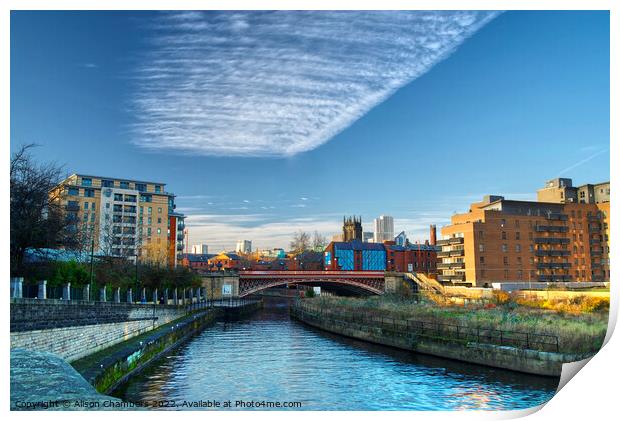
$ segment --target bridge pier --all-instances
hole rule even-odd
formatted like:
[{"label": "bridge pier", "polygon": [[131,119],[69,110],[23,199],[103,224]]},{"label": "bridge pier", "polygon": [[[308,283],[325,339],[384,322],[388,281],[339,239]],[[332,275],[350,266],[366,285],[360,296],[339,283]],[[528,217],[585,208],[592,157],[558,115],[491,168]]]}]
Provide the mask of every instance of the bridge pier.
[{"label": "bridge pier", "polygon": [[217,272],[202,275],[203,287],[206,291],[206,295],[209,299],[234,298],[239,297],[239,275],[235,273]]}]

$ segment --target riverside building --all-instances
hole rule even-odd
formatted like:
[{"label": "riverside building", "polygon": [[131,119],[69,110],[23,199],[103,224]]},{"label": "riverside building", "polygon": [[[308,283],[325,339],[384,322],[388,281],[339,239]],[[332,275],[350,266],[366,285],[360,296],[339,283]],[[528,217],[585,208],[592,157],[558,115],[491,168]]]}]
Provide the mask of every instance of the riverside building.
[{"label": "riverside building", "polygon": [[[609,182],[573,188],[571,179],[556,179],[548,182],[544,188],[538,191],[538,202],[508,200],[501,196],[487,196],[480,202],[471,204],[469,212],[452,216],[451,224],[441,229],[442,239],[436,242],[440,249],[437,266],[440,281],[445,284],[475,286],[487,286],[499,282],[568,282],[610,281],[609,255],[609,231],[610,219]],[[600,193],[589,196],[590,186]],[[583,201],[579,201],[580,191],[584,191]]]},{"label": "riverside building", "polygon": [[133,260],[137,259],[154,263],[167,264],[171,267],[176,267],[181,260],[184,247],[184,215],[176,212],[175,195],[166,191],[163,183],[78,174],[73,174],[56,186],[52,193],[61,203],[67,218],[76,222],[76,228],[85,250],[90,251],[91,247],[98,253],[116,257],[123,257]]}]

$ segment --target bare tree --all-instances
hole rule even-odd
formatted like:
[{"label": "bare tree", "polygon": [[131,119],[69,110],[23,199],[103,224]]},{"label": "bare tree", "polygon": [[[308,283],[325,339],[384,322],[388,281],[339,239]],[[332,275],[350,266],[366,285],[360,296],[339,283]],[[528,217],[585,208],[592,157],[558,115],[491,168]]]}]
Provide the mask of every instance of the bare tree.
[{"label": "bare tree", "polygon": [[315,230],[313,235],[312,242],[312,249],[315,251],[323,251],[326,246],[327,246],[328,242],[326,237]]},{"label": "bare tree", "polygon": [[296,254],[301,253],[309,249],[310,245],[310,235],[306,232],[300,230],[294,234],[293,239],[290,244],[291,251]]},{"label": "bare tree", "polygon": [[62,189],[53,189],[61,181],[62,167],[52,163],[46,163],[40,164],[35,162],[30,152],[35,145],[31,144],[22,147],[11,157],[10,168],[10,238],[11,272],[16,275],[23,271],[24,256],[27,248],[45,248],[70,247],[75,245],[76,239],[77,221],[67,217],[60,199]]}]

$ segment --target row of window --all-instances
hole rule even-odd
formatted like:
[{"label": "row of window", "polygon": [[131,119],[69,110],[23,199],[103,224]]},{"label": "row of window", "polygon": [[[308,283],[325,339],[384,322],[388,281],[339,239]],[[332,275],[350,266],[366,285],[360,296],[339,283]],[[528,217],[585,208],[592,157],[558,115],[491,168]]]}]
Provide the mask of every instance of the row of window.
[{"label": "row of window", "polygon": [[[143,192],[147,192],[147,184],[143,183],[132,183],[128,181],[118,181],[118,187],[122,189],[135,190]],[[103,187],[112,188],[117,187],[117,183],[113,180],[107,179],[101,179],[101,186]],[[93,185],[92,178],[82,177],[81,182],[82,186],[90,187]],[[163,187],[160,185],[155,185],[154,188],[155,193],[160,193],[163,191]]]}]

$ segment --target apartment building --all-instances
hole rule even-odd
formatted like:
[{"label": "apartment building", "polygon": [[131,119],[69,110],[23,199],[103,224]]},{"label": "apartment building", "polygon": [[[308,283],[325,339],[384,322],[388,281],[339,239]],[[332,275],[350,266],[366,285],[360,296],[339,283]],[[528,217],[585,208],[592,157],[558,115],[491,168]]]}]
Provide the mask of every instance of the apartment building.
[{"label": "apartment building", "polygon": [[[482,202],[472,204],[468,213],[453,215],[450,225],[441,229],[442,238],[436,242],[442,248],[438,255],[440,261],[437,265],[440,281],[445,284],[479,286],[489,286],[492,282],[565,281],[608,281],[610,276],[609,259],[609,201],[596,202],[596,194],[590,202],[573,201],[566,197],[566,187],[572,188],[572,183],[565,182],[555,186],[556,192],[545,191],[541,197],[550,201],[540,202],[506,200],[503,196],[486,196]],[[575,192],[578,199],[581,186]],[[609,183],[601,183],[593,186],[609,185]],[[549,181],[545,188],[549,189]]]},{"label": "apartment building", "polygon": [[184,243],[184,215],[175,211],[174,194],[167,192],[163,183],[113,178],[79,174],[73,174],[64,180],[53,190],[52,195],[61,201],[68,218],[76,222],[76,227],[87,248],[93,247],[97,252],[108,255],[161,263],[175,267],[180,261]]},{"label": "apartment building", "polygon": [[381,243],[384,241],[390,241],[394,240],[394,222],[393,217],[385,215],[381,215],[373,221],[374,225],[374,243]]}]

